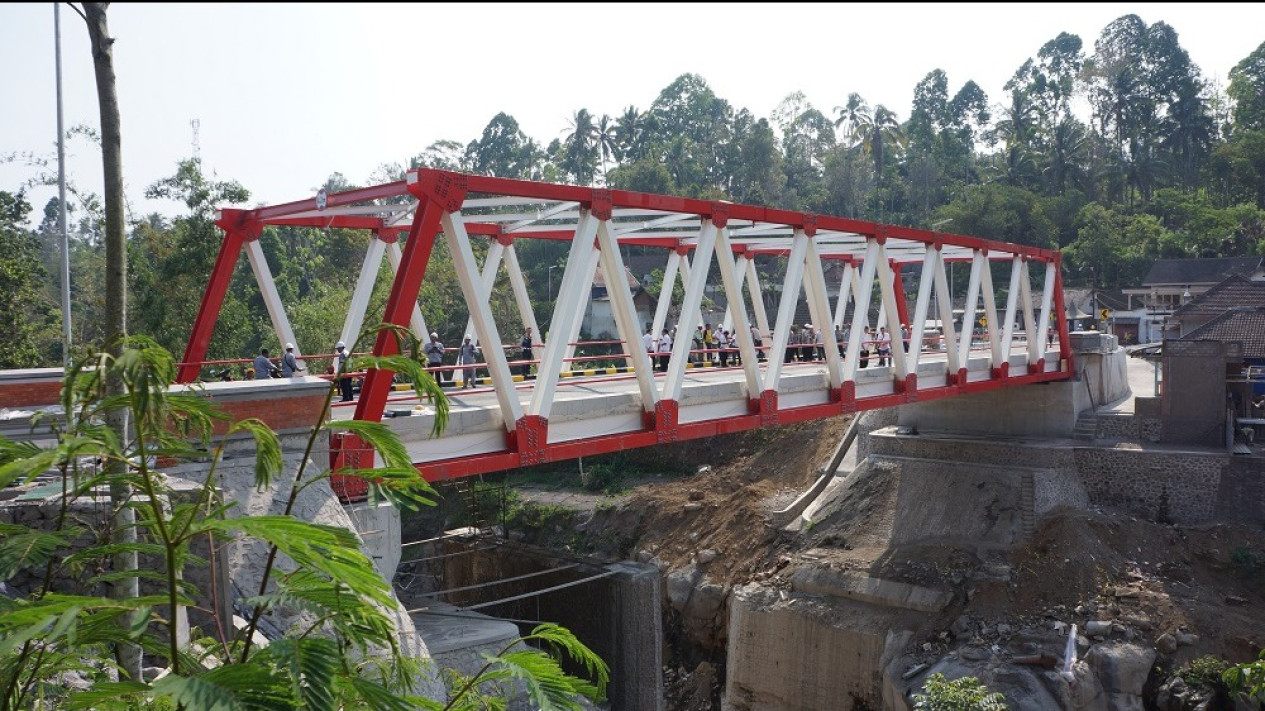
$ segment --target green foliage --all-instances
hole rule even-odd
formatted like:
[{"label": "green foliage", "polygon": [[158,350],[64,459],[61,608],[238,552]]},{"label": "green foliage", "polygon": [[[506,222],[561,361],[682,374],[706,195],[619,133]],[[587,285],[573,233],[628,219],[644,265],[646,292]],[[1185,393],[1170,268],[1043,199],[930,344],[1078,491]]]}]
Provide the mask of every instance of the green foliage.
[{"label": "green foliage", "polygon": [[[485,680],[515,679],[540,708],[579,709],[575,695],[600,698],[609,675],[604,664],[566,630],[544,626],[523,639],[545,650],[512,648],[494,658],[445,704],[411,696],[418,665],[401,654],[393,618],[396,601],[352,531],[295,519],[291,508],[299,491],[331,473],[308,473],[306,455],[293,477],[286,476],[277,435],[255,420],[232,423],[224,437],[210,445],[211,426],[226,418],[199,395],[168,392],[176,371],[173,355],[148,338],[132,337],[118,357],[94,353],[74,363],[65,376],[62,405],[69,419],[54,425],[57,443],[44,449],[0,438],[0,487],[53,471],[65,481],[61,515],[52,531],[0,525],[0,579],[24,571],[40,582],[24,597],[0,596],[0,711],[54,707],[74,709],[217,709],[334,711],[339,708],[406,709],[477,709],[499,701],[478,691]],[[260,589],[240,603],[250,610],[247,629],[226,641],[204,640],[197,648],[181,646],[168,610],[195,604],[196,590],[182,579],[188,566],[204,564],[190,551],[194,541],[256,540],[270,550]],[[310,431],[308,446],[332,429],[349,432],[377,451],[385,467],[339,473],[369,479],[380,496],[403,505],[432,504],[434,493],[412,465],[397,438],[379,423],[333,422]],[[280,515],[233,517],[233,502],[218,501],[215,473],[228,438],[238,433],[250,434],[256,445],[255,486],[281,488],[280,499],[290,502]],[[136,504],[138,542],[110,545],[108,534],[70,525],[70,505],[77,499],[111,483],[123,483],[144,495]],[[138,577],[151,583],[157,594],[119,599],[59,592],[51,581],[103,569],[88,585]],[[209,447],[209,474],[191,499],[175,500],[164,475],[150,468],[153,457],[206,461]],[[113,647],[132,642],[170,672],[158,680],[113,679]],[[263,614],[282,607],[306,620],[260,649],[251,643]],[[446,417],[444,396],[414,358],[398,356],[374,360],[372,365],[407,374],[419,390],[435,394]],[[127,549],[156,561],[154,568],[108,570],[112,556]],[[134,433],[123,441],[100,423],[107,415],[125,409]],[[579,663],[593,681],[562,672],[562,658]],[[103,383],[112,378],[123,382],[123,395],[106,395]],[[88,686],[77,690],[59,682],[67,674],[79,675]],[[271,568],[279,554],[290,562],[285,575]],[[120,467],[85,467],[84,462],[119,463]],[[323,406],[327,413],[336,387],[332,383]],[[230,621],[220,620],[218,629],[233,629]],[[417,357],[413,343],[401,350]]]},{"label": "green foliage", "polygon": [[1255,581],[1265,579],[1265,551],[1259,551],[1247,546],[1237,546],[1230,553],[1230,566],[1237,574],[1250,581]]},{"label": "green foliage", "polygon": [[1190,660],[1177,671],[1177,675],[1188,685],[1215,688],[1222,685],[1222,676],[1230,666],[1228,662],[1211,655],[1206,655]]},{"label": "green foliage", "polygon": [[1258,660],[1231,666],[1222,673],[1222,680],[1231,693],[1238,695],[1260,702],[1265,702],[1265,651],[1262,651]]},{"label": "green foliage", "polygon": [[0,303],[0,355],[0,368],[27,368],[43,365],[36,331],[44,322],[50,309],[40,293],[39,285],[48,278],[39,260],[39,247],[33,236],[20,225],[32,208],[21,193],[16,194],[0,191],[0,293],[5,295]]},{"label": "green foliage", "polygon": [[996,692],[990,692],[976,677],[963,677],[950,681],[938,672],[927,678],[923,686],[923,693],[913,695],[914,709],[921,711],[1003,711],[1008,708],[1003,695]]}]

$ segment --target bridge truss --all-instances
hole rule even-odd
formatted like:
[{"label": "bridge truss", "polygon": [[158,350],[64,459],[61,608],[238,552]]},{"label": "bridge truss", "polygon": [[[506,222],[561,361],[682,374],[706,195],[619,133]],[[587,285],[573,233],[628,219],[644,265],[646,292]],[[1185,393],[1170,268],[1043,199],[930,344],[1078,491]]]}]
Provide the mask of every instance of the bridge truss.
[{"label": "bridge truss", "polygon": [[[382,321],[407,327],[424,340],[428,331],[417,300],[436,239],[445,239],[470,315],[469,331],[481,343],[504,437],[494,450],[418,458],[418,467],[428,479],[462,476],[979,391],[1066,378],[1072,374],[1058,252],[1009,243],[823,215],[635,192],[539,183],[418,168],[402,181],[253,210],[222,209],[216,223],[226,233],[180,368],[180,382],[196,380],[235,265],[245,250],[280,342],[296,342],[258,238],[265,224],[366,229],[373,235],[346,316],[341,339],[351,344],[361,327],[384,254],[395,273]],[[599,265],[605,279],[630,379],[634,381],[641,421],[627,431],[610,434],[551,436],[551,416]],[[720,272],[742,366],[734,369],[746,402],[740,413],[683,415],[681,407],[691,335],[701,320],[700,306],[711,270]],[[655,335],[663,331],[677,277],[685,286],[667,373],[656,374],[645,348],[619,245],[658,247],[667,251],[667,265],[653,325]],[[801,293],[806,298],[813,324],[847,327],[845,348],[825,348],[824,375],[810,397],[783,393],[786,368],[783,359]],[[531,388],[518,388],[489,302],[500,266],[504,265],[520,318],[536,334],[564,334],[546,339]],[[519,238],[569,241],[569,254],[546,333],[538,327],[514,245]],[[867,326],[885,326],[893,336],[892,363],[877,383],[871,368],[858,391],[858,365]],[[393,373],[369,370],[353,415],[358,419],[380,420],[386,410]],[[786,257],[775,320],[770,321],[754,260],[761,254]],[[963,333],[956,332],[946,264],[969,264]],[[932,307],[943,331],[934,350],[900,348],[901,325],[909,324],[911,344],[921,344]],[[837,297],[832,305],[822,263],[832,260],[844,262]],[[1006,300],[999,310],[990,263],[1008,264]],[[911,315],[901,273],[919,266],[917,297]],[[980,348],[972,352],[973,317],[982,302],[984,330]],[[394,354],[397,342],[385,332],[372,345],[375,355]],[[478,265],[471,243],[481,238],[490,241],[483,266]],[[766,363],[757,358],[752,322],[771,354]],[[1057,350],[1047,350],[1046,328],[1057,330]],[[869,323],[875,290],[881,323]],[[1040,299],[1033,300],[1033,271],[1040,280]],[[1018,318],[1027,337],[1015,338]]]}]

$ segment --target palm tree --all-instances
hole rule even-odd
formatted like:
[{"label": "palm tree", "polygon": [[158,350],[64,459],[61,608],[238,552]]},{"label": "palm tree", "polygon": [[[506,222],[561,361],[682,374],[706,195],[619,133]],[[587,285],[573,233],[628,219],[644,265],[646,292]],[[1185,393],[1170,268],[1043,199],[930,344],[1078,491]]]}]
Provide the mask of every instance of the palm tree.
[{"label": "palm tree", "polygon": [[872,112],[863,98],[858,93],[850,93],[846,106],[834,108],[838,117],[835,122],[836,126],[846,125],[845,135],[851,142],[851,147],[861,147],[865,155],[870,156],[874,163],[876,186],[882,184],[882,175],[887,147],[904,147],[908,142],[895,112],[882,105],[876,105]]},{"label": "palm tree", "polygon": [[602,163],[603,185],[607,185],[607,163],[609,158],[614,157],[617,161],[620,156],[619,146],[616,136],[616,128],[609,115],[603,114],[598,121],[594,129],[593,140],[600,154]]},{"label": "palm tree", "polygon": [[873,118],[869,106],[858,93],[853,92],[849,94],[846,105],[834,107],[838,117],[835,122],[836,127],[844,126],[844,135],[853,141],[853,145],[859,141],[859,137],[872,122]]},{"label": "palm tree", "polygon": [[586,109],[582,108],[577,110],[569,121],[570,132],[566,133],[565,128],[563,168],[572,174],[577,182],[586,185],[592,181],[594,164],[597,158],[594,143],[596,131],[592,114]]}]

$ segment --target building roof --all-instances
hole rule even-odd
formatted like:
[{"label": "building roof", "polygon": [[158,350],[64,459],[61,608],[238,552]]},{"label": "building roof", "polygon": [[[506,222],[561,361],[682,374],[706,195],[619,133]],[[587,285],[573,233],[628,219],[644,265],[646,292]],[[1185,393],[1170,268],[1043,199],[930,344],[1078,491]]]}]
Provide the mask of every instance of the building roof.
[{"label": "building roof", "polygon": [[[625,274],[626,282],[631,292],[635,293],[641,287],[640,283],[625,266]],[[595,272],[593,284],[594,287],[605,287],[607,284],[604,272],[600,264]]]},{"label": "building roof", "polygon": [[1263,258],[1259,257],[1229,257],[1231,258],[1185,259],[1160,259],[1155,262],[1143,281],[1143,286],[1176,285],[1215,284],[1223,280],[1227,275],[1236,274],[1250,275],[1262,269]]},{"label": "building roof", "polygon": [[1196,296],[1188,303],[1175,310],[1172,314],[1174,318],[1193,316],[1214,316],[1236,307],[1256,307],[1265,306],[1265,282],[1253,281],[1240,274],[1232,274],[1207,291]]},{"label": "building roof", "polygon": [[1265,358],[1265,307],[1241,307],[1226,311],[1217,317],[1182,337],[1181,341],[1208,340],[1226,342],[1240,342],[1243,348],[1243,358]]}]

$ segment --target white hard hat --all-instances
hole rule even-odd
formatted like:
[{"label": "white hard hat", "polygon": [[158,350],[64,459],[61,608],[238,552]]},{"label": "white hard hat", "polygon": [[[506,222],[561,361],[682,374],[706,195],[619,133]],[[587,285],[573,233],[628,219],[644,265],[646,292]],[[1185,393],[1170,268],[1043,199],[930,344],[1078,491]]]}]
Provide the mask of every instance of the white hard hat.
[{"label": "white hard hat", "polygon": [[438,336],[437,332],[431,332],[430,335],[433,338],[438,338]]},{"label": "white hard hat", "polygon": [[467,334],[464,336],[465,340],[469,340],[472,338],[470,334]]},{"label": "white hard hat", "polygon": [[287,350],[293,349],[295,346],[291,343],[286,343],[284,348]]},{"label": "white hard hat", "polygon": [[345,346],[344,342],[340,341],[336,343],[335,348],[336,350],[345,348]]}]

